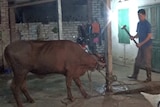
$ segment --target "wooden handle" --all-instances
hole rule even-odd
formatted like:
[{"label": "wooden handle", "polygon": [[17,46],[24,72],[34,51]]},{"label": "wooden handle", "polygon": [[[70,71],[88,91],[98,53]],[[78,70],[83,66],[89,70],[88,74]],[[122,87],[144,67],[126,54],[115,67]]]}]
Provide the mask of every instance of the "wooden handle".
[{"label": "wooden handle", "polygon": [[[125,27],[124,29],[131,38],[131,35],[127,29]],[[138,44],[135,40],[134,38],[133,40],[136,45]]]}]

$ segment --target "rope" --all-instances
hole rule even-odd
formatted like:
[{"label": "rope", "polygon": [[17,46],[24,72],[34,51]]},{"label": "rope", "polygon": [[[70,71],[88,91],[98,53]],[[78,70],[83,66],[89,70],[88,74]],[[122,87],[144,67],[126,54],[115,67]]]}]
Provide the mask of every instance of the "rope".
[{"label": "rope", "polygon": [[91,76],[92,72],[87,71],[89,82],[89,86],[91,94],[93,92],[92,85],[92,81]]},{"label": "rope", "polygon": [[[103,76],[105,80],[110,80],[112,85],[114,82],[118,82],[119,84],[119,86],[123,87],[123,89],[127,91],[128,89],[129,91],[129,87],[128,84],[124,83],[125,82],[119,81],[117,80],[117,76],[115,75],[110,76],[112,77],[106,77],[104,73],[102,73],[100,69],[96,71],[100,71],[98,72]],[[89,85],[91,87],[89,87],[92,94],[93,90],[92,83],[91,75],[91,71],[90,74],[88,70],[87,75],[88,73]],[[94,97],[103,96],[105,93],[105,91],[99,95],[91,96]],[[103,88],[103,90],[106,90],[106,84]],[[113,84],[112,86],[114,86]]]}]

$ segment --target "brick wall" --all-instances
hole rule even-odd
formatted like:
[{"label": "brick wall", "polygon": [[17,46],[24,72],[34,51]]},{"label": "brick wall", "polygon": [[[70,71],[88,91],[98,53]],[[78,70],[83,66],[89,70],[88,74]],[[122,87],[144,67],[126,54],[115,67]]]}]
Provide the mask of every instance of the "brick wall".
[{"label": "brick wall", "polygon": [[[16,24],[16,29],[20,34],[20,38],[23,40],[34,40],[38,39],[45,40],[58,40],[58,33],[54,33],[53,30],[55,27],[58,28],[58,26],[56,22],[51,22],[47,24],[37,23],[24,23]],[[67,40],[71,40],[75,41],[75,37],[76,39],[78,35],[77,26],[85,22],[81,22],[77,21],[78,22],[63,22],[63,39]]]},{"label": "brick wall", "polygon": [[[106,24],[105,17],[105,13],[106,13],[104,8],[106,4],[105,4],[104,0],[92,0],[92,18],[97,18],[100,24],[101,30],[102,35],[104,31],[105,33]],[[99,53],[104,53],[105,49],[105,41],[106,40],[102,41],[102,45],[100,46],[97,45],[97,49]],[[106,36],[105,34],[104,36]]]},{"label": "brick wall", "polygon": [[102,29],[104,29],[105,25],[106,25],[105,22],[105,12],[106,14],[105,8],[105,4],[106,6],[105,2],[102,1],[104,0],[92,0],[92,18],[97,18],[100,24]]}]

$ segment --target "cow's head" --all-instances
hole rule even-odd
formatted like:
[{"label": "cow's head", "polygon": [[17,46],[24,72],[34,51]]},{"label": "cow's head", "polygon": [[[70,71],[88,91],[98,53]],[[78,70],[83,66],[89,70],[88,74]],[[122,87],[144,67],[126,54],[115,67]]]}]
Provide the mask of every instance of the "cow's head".
[{"label": "cow's head", "polygon": [[100,62],[98,60],[98,64],[96,68],[98,71],[103,69],[106,68],[106,63]]},{"label": "cow's head", "polygon": [[93,56],[96,60],[97,63],[96,68],[98,70],[100,70],[106,67],[106,64],[105,57],[99,54],[94,54]]}]

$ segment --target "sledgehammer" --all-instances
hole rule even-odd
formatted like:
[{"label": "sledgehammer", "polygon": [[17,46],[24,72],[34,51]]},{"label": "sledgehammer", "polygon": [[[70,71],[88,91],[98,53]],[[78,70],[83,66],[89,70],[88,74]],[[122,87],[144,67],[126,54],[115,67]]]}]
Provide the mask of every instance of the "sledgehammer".
[{"label": "sledgehammer", "polygon": [[[125,25],[120,29],[124,29],[131,38],[131,35],[127,29],[126,30],[126,25]],[[136,43],[135,39],[133,39],[134,42],[137,46],[137,41]]]}]

